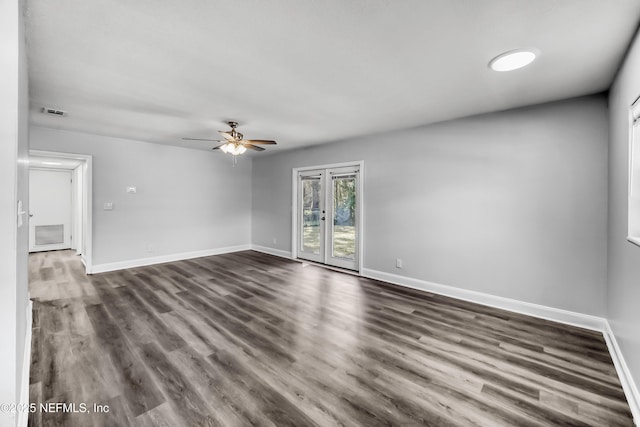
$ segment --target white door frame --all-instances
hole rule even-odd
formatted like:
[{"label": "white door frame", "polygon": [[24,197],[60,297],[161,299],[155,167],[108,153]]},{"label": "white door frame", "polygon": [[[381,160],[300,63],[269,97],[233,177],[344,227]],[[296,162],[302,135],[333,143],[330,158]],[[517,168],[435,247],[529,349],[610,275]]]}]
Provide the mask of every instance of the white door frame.
[{"label": "white door frame", "polygon": [[92,156],[81,154],[57,152],[37,150],[29,150],[29,156],[48,157],[66,159],[80,160],[84,162],[83,177],[83,198],[84,210],[87,218],[83,218],[84,228],[83,236],[85,249],[81,255],[81,259],[85,267],[86,274],[92,274],[93,267],[92,260],[93,247],[92,240],[92,220],[93,216],[92,212],[93,206],[92,187]]},{"label": "white door frame", "polygon": [[299,215],[298,200],[299,196],[298,181],[298,176],[299,172],[321,169],[328,169],[346,167],[359,167],[359,173],[358,186],[357,190],[359,199],[359,206],[357,210],[358,218],[357,217],[358,229],[358,249],[357,272],[362,276],[364,253],[364,191],[364,160],[356,161],[302,167],[292,168],[292,237],[291,246],[292,248],[291,255],[293,259],[298,259],[298,231]]}]

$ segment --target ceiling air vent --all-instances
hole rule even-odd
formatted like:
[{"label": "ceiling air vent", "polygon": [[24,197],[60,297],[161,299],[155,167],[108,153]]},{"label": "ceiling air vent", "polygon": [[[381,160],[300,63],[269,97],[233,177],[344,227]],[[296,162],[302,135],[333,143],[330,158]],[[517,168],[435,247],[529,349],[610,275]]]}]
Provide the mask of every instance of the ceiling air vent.
[{"label": "ceiling air vent", "polygon": [[67,114],[67,112],[53,108],[45,107],[43,107],[41,111],[45,114],[56,116],[66,116]]}]

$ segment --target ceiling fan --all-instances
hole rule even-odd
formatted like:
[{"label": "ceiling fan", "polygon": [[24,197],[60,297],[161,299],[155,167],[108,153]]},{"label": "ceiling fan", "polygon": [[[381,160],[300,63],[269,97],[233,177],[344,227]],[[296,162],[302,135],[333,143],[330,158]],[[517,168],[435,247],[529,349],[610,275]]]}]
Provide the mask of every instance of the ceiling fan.
[{"label": "ceiling fan", "polygon": [[233,121],[226,122],[232,129],[228,131],[217,131],[225,138],[222,140],[204,139],[196,138],[181,138],[185,140],[206,141],[221,142],[223,143],[213,148],[213,150],[219,149],[223,152],[235,156],[242,154],[248,149],[259,151],[263,151],[266,149],[259,145],[275,145],[277,142],[270,140],[254,140],[244,139],[243,134],[236,130],[238,123]]}]

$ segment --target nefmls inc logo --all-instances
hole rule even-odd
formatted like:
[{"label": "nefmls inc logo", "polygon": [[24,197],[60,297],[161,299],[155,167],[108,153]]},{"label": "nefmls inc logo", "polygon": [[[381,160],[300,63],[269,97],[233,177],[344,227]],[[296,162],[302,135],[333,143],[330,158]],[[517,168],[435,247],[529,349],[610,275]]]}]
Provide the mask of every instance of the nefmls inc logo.
[{"label": "nefmls inc logo", "polygon": [[39,406],[40,411],[44,413],[56,413],[60,412],[65,413],[87,413],[89,410],[86,403],[82,403],[76,404],[77,403],[55,402],[48,402],[46,403],[40,403]]}]

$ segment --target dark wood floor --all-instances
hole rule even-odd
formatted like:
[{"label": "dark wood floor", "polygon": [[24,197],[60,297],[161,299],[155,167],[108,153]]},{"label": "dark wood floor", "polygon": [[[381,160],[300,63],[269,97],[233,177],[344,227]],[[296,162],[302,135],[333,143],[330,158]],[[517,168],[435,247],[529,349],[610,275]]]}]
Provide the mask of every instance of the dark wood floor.
[{"label": "dark wood floor", "polygon": [[249,251],[94,275],[86,277],[77,257],[67,250],[30,255],[31,294],[34,306],[30,399],[32,403],[63,402],[93,410],[93,404],[108,405],[110,413],[34,412],[29,425],[92,426],[185,426],[208,425],[235,426],[307,426],[448,425],[513,426],[553,425],[632,426],[631,414],[601,334],[379,282]]}]

